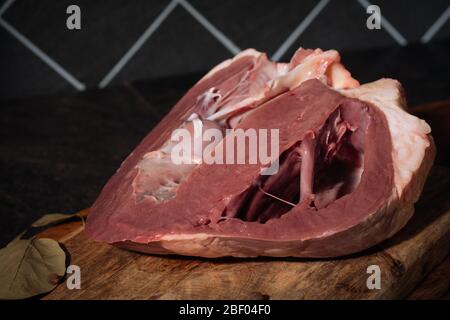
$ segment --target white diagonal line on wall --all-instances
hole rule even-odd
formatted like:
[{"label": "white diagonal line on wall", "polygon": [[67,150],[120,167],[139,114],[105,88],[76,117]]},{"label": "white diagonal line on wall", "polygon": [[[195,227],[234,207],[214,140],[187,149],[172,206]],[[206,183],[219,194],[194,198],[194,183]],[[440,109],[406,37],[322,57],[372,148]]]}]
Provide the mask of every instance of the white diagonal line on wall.
[{"label": "white diagonal line on wall", "polygon": [[140,49],[144,44],[152,35],[159,27],[175,8],[179,2],[176,0],[172,0],[145,31],[132,46],[125,54],[116,64],[106,75],[99,84],[99,87],[102,88],[106,87],[112,80],[128,62]]},{"label": "white diagonal line on wall", "polygon": [[277,61],[282,58],[285,53],[315,19],[319,14],[325,7],[329,2],[329,0],[321,0],[302,21],[296,28],[281,45],[273,55],[272,58],[273,60]]},{"label": "white diagonal line on wall", "polygon": [[424,34],[421,38],[421,42],[424,43],[428,43],[441,28],[447,21],[450,17],[450,5],[441,15],[431,26]]},{"label": "white diagonal line on wall", "polygon": [[85,85],[79,81],[72,75],[61,66],[44,52],[35,45],[11,25],[2,18],[0,16],[0,25],[26,47],[63,78],[77,89],[81,91],[85,89]]},{"label": "white diagonal line on wall", "polygon": [[3,3],[3,4],[0,8],[0,18],[8,8],[13,4],[15,0],[8,0]]},{"label": "white diagonal line on wall", "polygon": [[[407,41],[389,21],[381,14],[381,25],[399,45],[404,46],[407,44]],[[372,5],[369,1],[365,0],[358,0],[361,6],[365,9],[369,6]]]},{"label": "white diagonal line on wall", "polygon": [[206,29],[234,55],[240,52],[242,50],[237,46],[227,37],[219,30],[213,25],[199,12],[188,2],[184,0],[176,0]]}]

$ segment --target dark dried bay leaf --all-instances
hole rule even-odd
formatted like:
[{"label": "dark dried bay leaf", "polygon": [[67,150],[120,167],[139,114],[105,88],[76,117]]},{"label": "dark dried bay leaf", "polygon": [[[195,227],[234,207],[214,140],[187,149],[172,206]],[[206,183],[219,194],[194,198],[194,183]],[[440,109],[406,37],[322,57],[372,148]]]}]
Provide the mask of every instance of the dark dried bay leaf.
[{"label": "dark dried bay leaf", "polygon": [[4,248],[0,249],[0,299],[22,299],[48,292],[55,288],[59,281],[64,275],[66,270],[65,265],[66,256],[57,241],[50,239],[39,239],[35,238],[29,239],[21,239],[18,237],[10,243]]}]

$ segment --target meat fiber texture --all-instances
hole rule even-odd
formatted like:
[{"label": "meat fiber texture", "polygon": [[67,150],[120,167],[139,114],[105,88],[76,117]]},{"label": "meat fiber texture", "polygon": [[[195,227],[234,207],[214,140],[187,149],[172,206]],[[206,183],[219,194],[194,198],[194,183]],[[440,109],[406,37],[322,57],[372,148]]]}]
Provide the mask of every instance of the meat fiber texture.
[{"label": "meat fiber texture", "polygon": [[[186,94],[125,160],[104,188],[92,207],[87,221],[86,232],[92,239],[113,244],[126,249],[155,254],[175,254],[206,257],[234,256],[239,257],[271,256],[318,257],[335,257],[351,254],[371,247],[392,236],[406,224],[412,215],[435,156],[435,149],[428,124],[407,112],[406,102],[401,84],[392,78],[361,85],[340,62],[338,51],[309,50],[300,48],[288,63],[274,63],[265,54],[249,49],[215,67]],[[170,156],[175,147],[171,136],[176,128],[183,128],[194,134],[192,140],[199,139],[205,129],[213,128],[221,132],[231,129],[279,129],[278,170],[274,175],[263,175],[267,167],[257,163],[229,164],[208,164],[201,161],[202,153],[194,142],[189,164],[175,164]],[[211,154],[215,154],[234,138],[231,133],[209,145]]]}]

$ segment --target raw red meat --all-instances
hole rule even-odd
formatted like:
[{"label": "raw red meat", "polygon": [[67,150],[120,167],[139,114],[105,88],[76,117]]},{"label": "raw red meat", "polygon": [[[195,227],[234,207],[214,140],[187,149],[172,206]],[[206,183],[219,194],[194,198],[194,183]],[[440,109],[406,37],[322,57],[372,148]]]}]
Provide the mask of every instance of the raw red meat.
[{"label": "raw red meat", "polygon": [[[390,237],[405,225],[411,216],[434,158],[435,151],[428,124],[407,112],[403,91],[398,81],[383,79],[361,86],[343,66],[337,51],[307,50],[299,49],[289,63],[273,63],[263,54],[250,49],[214,68],[190,90],[161,122],[156,126],[130,155],[106,185],[91,209],[86,228],[87,234],[95,240],[108,242],[127,249],[156,254],[179,254],[208,257],[231,256],[246,257],[265,256],[332,257],[350,254],[370,247]],[[176,128],[183,128],[193,133],[212,128],[224,133],[229,129],[279,129],[278,172],[273,175],[262,175],[264,168],[261,164],[208,164],[200,162],[202,154],[198,144],[192,148],[192,164],[175,164],[170,156],[175,144],[169,138]],[[229,134],[211,144],[215,153],[234,137]]]}]

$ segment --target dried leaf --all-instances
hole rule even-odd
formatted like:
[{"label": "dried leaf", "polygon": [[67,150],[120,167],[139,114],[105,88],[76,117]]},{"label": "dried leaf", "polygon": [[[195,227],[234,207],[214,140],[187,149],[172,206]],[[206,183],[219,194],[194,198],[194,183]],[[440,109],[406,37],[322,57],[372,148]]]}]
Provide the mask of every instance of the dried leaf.
[{"label": "dried leaf", "polygon": [[46,226],[50,224],[54,224],[59,223],[72,218],[76,216],[80,217],[82,220],[82,218],[78,213],[72,214],[66,214],[55,213],[51,214],[47,214],[43,216],[32,224],[32,227],[41,227]]},{"label": "dried leaf", "polygon": [[51,239],[22,239],[16,238],[7,247],[0,249],[0,299],[22,299],[48,292],[55,288],[58,282],[65,274],[65,263],[66,255],[57,242]]},{"label": "dried leaf", "polygon": [[7,246],[11,246],[13,244],[17,241],[21,240],[22,236],[24,236],[27,232],[27,230],[26,230],[22,232],[17,236],[9,243],[8,242]]}]

